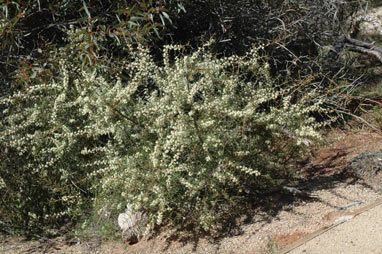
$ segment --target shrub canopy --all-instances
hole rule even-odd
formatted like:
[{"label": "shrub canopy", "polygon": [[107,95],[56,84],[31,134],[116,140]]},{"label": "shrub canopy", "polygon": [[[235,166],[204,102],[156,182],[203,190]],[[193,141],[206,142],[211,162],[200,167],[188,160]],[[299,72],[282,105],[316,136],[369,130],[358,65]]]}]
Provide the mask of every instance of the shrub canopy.
[{"label": "shrub canopy", "polygon": [[[243,57],[235,56],[217,59],[209,50],[209,45],[204,45],[192,54],[183,54],[184,46],[166,46],[163,55],[164,63],[156,64],[147,48],[130,46],[128,61],[121,63],[119,73],[125,75],[123,82],[119,75],[113,77],[114,71],[82,70],[81,62],[70,61],[71,57],[62,59],[58,76],[48,83],[32,86],[1,101],[10,106],[0,126],[0,137],[2,166],[0,171],[2,196],[0,207],[7,212],[8,223],[25,227],[33,231],[45,225],[57,224],[80,214],[95,194],[111,210],[120,210],[128,203],[149,215],[151,228],[166,223],[176,226],[198,225],[202,229],[210,232],[216,229],[217,222],[239,212],[236,205],[245,201],[245,189],[253,190],[266,188],[275,184],[275,179],[286,178],[292,173],[287,162],[301,155],[302,138],[319,138],[315,129],[318,125],[309,113],[322,111],[322,100],[312,104],[313,93],[308,93],[298,102],[292,104],[293,90],[278,87],[270,76],[268,64],[258,54],[254,48]],[[82,37],[80,32],[71,32],[72,41]],[[285,130],[292,134],[285,135]]]},{"label": "shrub canopy", "polygon": [[248,1],[184,1],[180,0],[142,1],[41,1],[1,1],[0,34],[2,49],[0,56],[0,80],[2,85],[0,93],[0,222],[7,227],[37,233],[77,218],[95,206],[100,209],[111,209],[114,214],[126,207],[126,203],[148,215],[151,229],[158,225],[169,224],[175,227],[196,226],[204,231],[215,232],[225,219],[238,214],[245,203],[256,190],[268,188],[293,175],[293,162],[304,152],[304,139],[320,138],[315,129],[335,120],[332,109],[343,110],[358,81],[348,65],[347,58],[325,47],[335,44],[337,37],[350,31],[352,19],[364,2],[323,0],[305,1]]}]

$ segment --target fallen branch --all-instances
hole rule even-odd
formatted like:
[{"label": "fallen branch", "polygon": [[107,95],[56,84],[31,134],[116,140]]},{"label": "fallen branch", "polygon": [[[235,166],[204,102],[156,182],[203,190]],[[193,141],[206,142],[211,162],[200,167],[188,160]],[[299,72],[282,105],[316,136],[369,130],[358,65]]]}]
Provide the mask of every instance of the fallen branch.
[{"label": "fallen branch", "polygon": [[362,122],[368,126],[375,131],[379,133],[381,133],[381,130],[372,125],[361,117],[355,115],[348,112],[346,112],[341,110],[337,110],[338,112],[349,115],[349,116],[353,117],[358,120]]},{"label": "fallen branch", "polygon": [[343,40],[344,45],[344,49],[355,52],[369,55],[375,57],[382,63],[382,48],[378,47],[371,43],[369,43],[355,39],[345,36]]}]

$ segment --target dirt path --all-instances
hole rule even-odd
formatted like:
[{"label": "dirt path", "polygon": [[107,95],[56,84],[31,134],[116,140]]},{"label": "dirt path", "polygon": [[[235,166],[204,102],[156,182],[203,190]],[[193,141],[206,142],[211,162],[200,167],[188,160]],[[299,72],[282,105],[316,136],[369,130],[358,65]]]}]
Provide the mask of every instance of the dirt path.
[{"label": "dirt path", "polygon": [[360,212],[343,218],[327,230],[323,230],[323,232],[318,232],[317,236],[311,239],[302,239],[300,246],[292,246],[290,251],[286,247],[285,251],[281,251],[282,254],[298,254],[303,253],[318,254],[325,253],[329,254],[346,253],[350,254],[367,253],[382,253],[382,202],[381,200],[371,205],[370,209],[361,210]]}]

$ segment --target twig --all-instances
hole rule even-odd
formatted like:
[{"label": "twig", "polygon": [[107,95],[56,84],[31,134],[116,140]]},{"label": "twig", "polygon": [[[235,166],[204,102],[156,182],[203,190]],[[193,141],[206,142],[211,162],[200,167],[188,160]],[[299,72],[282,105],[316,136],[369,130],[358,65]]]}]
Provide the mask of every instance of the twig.
[{"label": "twig", "polygon": [[364,123],[371,128],[381,134],[382,133],[381,130],[380,130],[374,126],[372,125],[362,118],[353,114],[337,109],[336,111],[337,111],[341,113],[346,114],[355,118],[358,120],[359,120]]},{"label": "twig", "polygon": [[82,189],[74,183],[72,179],[70,179],[71,183],[78,189],[84,193],[86,194],[87,192],[86,191]]},{"label": "twig", "polygon": [[196,131],[196,133],[202,145],[204,143],[202,137],[200,135],[198,126],[197,122],[195,118],[193,118],[194,124]]},{"label": "twig", "polygon": [[108,103],[105,104],[108,106],[113,110],[126,119],[137,125],[139,124],[134,120],[127,116],[121,112],[119,110]]},{"label": "twig", "polygon": [[353,206],[359,205],[363,202],[358,201],[356,202],[355,202],[341,206],[336,207],[337,210],[343,210]]}]

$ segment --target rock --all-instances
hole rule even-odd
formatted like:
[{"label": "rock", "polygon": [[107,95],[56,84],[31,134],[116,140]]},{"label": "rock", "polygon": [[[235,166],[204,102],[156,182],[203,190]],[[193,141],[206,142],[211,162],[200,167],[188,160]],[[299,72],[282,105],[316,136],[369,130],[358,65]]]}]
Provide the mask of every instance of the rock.
[{"label": "rock", "polygon": [[[370,37],[371,36],[376,36],[380,38],[382,37],[382,7],[377,7],[369,10],[368,11],[366,15],[360,15],[359,17],[363,20],[360,24],[358,37],[361,39]],[[365,19],[361,18],[365,17]]]},{"label": "rock", "polygon": [[376,151],[363,153],[353,158],[351,162],[344,168],[346,173],[362,179],[372,187],[377,190],[382,190],[382,150],[378,150],[380,151]]},{"label": "rock", "polygon": [[127,204],[127,205],[126,209],[124,213],[119,214],[118,219],[118,224],[119,226],[122,230],[122,239],[126,242],[131,243],[135,243],[139,241],[143,235],[144,232],[146,228],[147,222],[147,216],[144,214],[140,212],[134,212],[131,204]]}]

